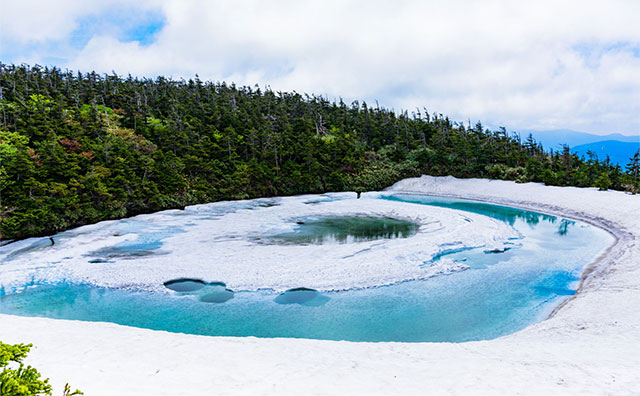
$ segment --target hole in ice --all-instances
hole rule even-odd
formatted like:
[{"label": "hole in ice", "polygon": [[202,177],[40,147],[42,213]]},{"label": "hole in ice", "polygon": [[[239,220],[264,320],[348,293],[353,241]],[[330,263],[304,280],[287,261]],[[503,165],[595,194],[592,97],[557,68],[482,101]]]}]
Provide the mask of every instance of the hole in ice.
[{"label": "hole in ice", "polygon": [[203,295],[199,298],[200,301],[208,303],[223,303],[233,298],[235,293],[232,290],[228,289],[223,286],[217,286],[212,288],[213,290]]},{"label": "hole in ice", "polygon": [[324,304],[329,301],[329,297],[323,295],[316,290],[302,287],[298,288],[289,289],[275,298],[274,301],[279,304],[297,304],[309,306],[319,306]]},{"label": "hole in ice", "polygon": [[167,254],[170,252],[159,250],[163,245],[163,240],[175,234],[186,232],[181,227],[167,227],[161,230],[150,230],[151,225],[142,223],[138,224],[133,224],[125,222],[119,225],[128,232],[116,232],[115,234],[125,235],[128,233],[136,235],[129,240],[123,241],[114,245],[104,247],[88,253],[87,255],[99,258],[112,258],[133,259],[146,256],[162,254]]},{"label": "hole in ice", "polygon": [[256,202],[255,206],[250,209],[261,208],[266,208],[270,207],[279,206],[280,204],[274,201],[260,201]]},{"label": "hole in ice", "polygon": [[169,289],[178,292],[191,292],[199,290],[205,287],[206,283],[202,280],[198,279],[184,278],[180,278],[164,282],[164,286]]},{"label": "hole in ice", "polygon": [[93,260],[89,260],[88,263],[113,263],[116,262],[112,260],[100,259],[91,259]]},{"label": "hole in ice", "polygon": [[486,254],[490,254],[503,253],[511,249],[511,247],[504,247],[500,248],[496,248],[488,250],[484,250],[485,255]]},{"label": "hole in ice", "polygon": [[156,250],[162,246],[162,242],[158,241],[151,241],[153,242],[130,243],[112,246],[99,249],[90,253],[92,255],[102,255],[111,258],[131,258],[147,256],[157,254]]},{"label": "hole in ice", "polygon": [[406,238],[414,235],[419,230],[419,224],[410,221],[387,217],[359,216],[331,216],[333,217],[311,218],[299,219],[295,220],[296,226],[292,231],[270,236],[271,242],[283,244],[312,244],[335,243],[341,244],[382,239],[399,238]]}]

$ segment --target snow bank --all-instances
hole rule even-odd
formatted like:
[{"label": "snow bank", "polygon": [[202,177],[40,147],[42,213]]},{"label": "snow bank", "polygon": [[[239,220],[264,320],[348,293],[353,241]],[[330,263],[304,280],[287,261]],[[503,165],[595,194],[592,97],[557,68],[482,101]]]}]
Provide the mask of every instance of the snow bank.
[{"label": "snow bank", "polygon": [[496,340],[458,344],[353,343],[310,340],[202,337],[131,328],[105,323],[91,323],[0,315],[0,339],[6,342],[32,342],[36,345],[27,362],[36,366],[60,389],[66,380],[92,395],[202,395],[214,393],[227,394],[417,394],[528,394],[601,394],[634,395],[640,388],[640,245],[640,197],[617,192],[603,192],[592,189],[567,188],[489,180],[422,177],[403,181],[390,188],[396,192],[408,192],[471,198],[532,209],[575,218],[606,228],[617,238],[617,243],[585,270],[580,292],[551,318],[517,333]]}]

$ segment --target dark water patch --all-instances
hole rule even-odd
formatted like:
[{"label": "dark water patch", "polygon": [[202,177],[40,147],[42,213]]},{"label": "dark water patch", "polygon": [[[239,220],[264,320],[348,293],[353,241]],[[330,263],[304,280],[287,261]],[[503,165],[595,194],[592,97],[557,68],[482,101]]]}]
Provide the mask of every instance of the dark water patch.
[{"label": "dark water patch", "polygon": [[164,286],[171,290],[178,292],[185,295],[197,295],[199,301],[207,303],[223,303],[234,298],[234,292],[226,287],[226,283],[216,281],[208,283],[200,279],[190,278],[181,278],[165,282]]},{"label": "dark water patch", "polygon": [[333,201],[330,199],[319,199],[315,200],[305,201],[304,204],[311,205],[316,205],[322,203],[329,202]]},{"label": "dark water patch", "polygon": [[93,260],[89,260],[88,263],[114,263],[116,262],[112,260],[100,259],[91,259]]},{"label": "dark water patch", "polygon": [[270,200],[266,201],[257,201],[254,206],[249,209],[265,208],[279,206],[281,204],[276,201]]},{"label": "dark water patch", "polygon": [[496,254],[503,253],[511,249],[511,247],[503,247],[501,248],[497,248],[485,250],[484,251],[485,254]]},{"label": "dark water patch", "polygon": [[414,235],[419,230],[419,225],[413,222],[389,217],[357,216],[332,216],[320,218],[308,218],[296,220],[296,226],[293,231],[261,238],[273,243],[286,244],[296,244],[300,245],[311,244],[336,243],[342,244],[356,242],[395,238],[406,238]]},{"label": "dark water patch", "polygon": [[193,292],[201,289],[205,287],[206,284],[207,283],[200,279],[186,278],[180,278],[164,282],[164,286],[169,289],[178,292]]},{"label": "dark water patch", "polygon": [[296,304],[310,306],[319,306],[324,304],[329,301],[329,297],[323,295],[316,290],[302,287],[300,288],[295,288],[287,290],[275,298],[274,301],[279,304]]},{"label": "dark water patch", "polygon": [[24,247],[16,249],[4,257],[1,261],[9,261],[20,255],[45,249],[55,245],[55,240],[51,237],[45,237],[43,238],[38,238],[33,242]]},{"label": "dark water patch", "polygon": [[234,298],[234,293],[232,290],[222,287],[217,287],[218,290],[210,291],[205,294],[200,296],[199,301],[207,303],[223,303],[233,298]]},{"label": "dark water patch", "polygon": [[152,242],[131,243],[121,244],[113,246],[102,248],[88,254],[92,256],[101,256],[111,258],[134,258],[147,256],[157,254],[157,250],[162,246],[162,242],[158,241],[150,241]]},{"label": "dark water patch", "polygon": [[163,240],[175,234],[182,233],[186,231],[179,227],[169,227],[163,230],[148,230],[154,225],[139,221],[129,221],[118,226],[123,229],[117,234],[124,235],[128,233],[133,233],[137,234],[136,239],[120,242],[114,245],[101,248],[88,253],[87,256],[91,256],[101,258],[110,258],[133,259],[152,255],[167,254],[168,252],[160,250],[163,245]]}]

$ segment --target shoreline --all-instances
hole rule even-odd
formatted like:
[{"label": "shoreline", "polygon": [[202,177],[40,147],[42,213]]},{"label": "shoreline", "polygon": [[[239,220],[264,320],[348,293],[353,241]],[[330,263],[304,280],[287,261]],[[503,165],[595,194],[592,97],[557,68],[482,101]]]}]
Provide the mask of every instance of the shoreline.
[{"label": "shoreline", "polygon": [[410,190],[412,183],[423,193],[476,200],[507,205],[577,219],[606,230],[614,236],[615,242],[584,268],[577,293],[563,302],[548,318],[515,333],[491,340],[460,343],[366,343],[304,339],[200,336],[150,330],[104,323],[0,315],[0,339],[5,343],[32,342],[35,346],[25,363],[35,366],[58,389],[67,382],[91,395],[131,394],[142,395],[204,395],[216,390],[223,394],[297,394],[302,389],[313,395],[338,394],[516,394],[601,394],[634,395],[640,387],[637,368],[640,364],[640,246],[640,197],[611,192],[486,180],[424,177],[420,179],[408,179],[385,191],[397,193]]},{"label": "shoreline", "polygon": [[[583,266],[578,286],[576,293],[564,299],[555,307],[551,311],[544,320],[550,319],[554,316],[567,304],[578,296],[583,291],[583,287],[589,276],[595,272],[598,268],[600,263],[612,259],[609,257],[621,243],[623,236],[628,237],[628,234],[610,222],[604,223],[595,219],[587,217],[582,214],[574,213],[570,215],[558,208],[552,209],[544,208],[544,210],[534,205],[522,205],[517,202],[510,202],[506,200],[503,202],[496,202],[480,198],[476,199],[454,194],[436,194],[412,191],[400,191],[393,194],[398,195],[407,195],[432,196],[446,198],[453,198],[473,201],[490,204],[501,205],[535,212],[580,221],[601,229],[605,231],[614,238],[614,242],[601,252],[590,262]],[[382,190],[392,192],[394,190]]]}]

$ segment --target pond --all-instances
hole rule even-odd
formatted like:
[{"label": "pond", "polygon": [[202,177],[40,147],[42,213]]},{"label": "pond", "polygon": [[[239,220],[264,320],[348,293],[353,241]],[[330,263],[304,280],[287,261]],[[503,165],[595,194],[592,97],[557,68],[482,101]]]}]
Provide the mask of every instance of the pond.
[{"label": "pond", "polygon": [[[145,328],[203,335],[232,336],[284,337],[358,341],[455,342],[490,339],[512,333],[546,317],[560,302],[574,294],[583,268],[612,243],[612,237],[603,230],[581,222],[514,208],[465,200],[381,193],[365,199],[389,203],[408,203],[453,209],[450,214],[473,213],[490,217],[513,228],[518,233],[499,249],[485,246],[443,249],[438,254],[425,258],[420,265],[427,267],[448,260],[465,266],[465,270],[422,279],[362,288],[355,287],[344,290],[317,290],[304,284],[291,284],[286,292],[269,289],[235,290],[224,283],[224,279],[184,278],[165,279],[159,286],[164,291],[139,289],[131,286],[106,287],[65,279],[52,283],[36,282],[17,289],[4,289],[3,274],[8,274],[13,260],[23,254],[46,254],[47,244],[39,242],[32,250],[15,248],[4,255],[6,260],[0,263],[0,312],[8,314],[91,321],[104,321]],[[287,232],[266,233],[263,239],[280,245],[277,252],[297,251],[301,249],[333,249],[344,244],[360,244],[368,248],[386,238],[415,238],[420,229],[415,222],[387,215],[349,216],[328,215],[292,217],[294,224]],[[139,248],[144,254],[136,255],[134,242],[122,242],[113,249],[107,246],[94,250],[112,262],[91,264],[109,266],[124,262],[129,266],[143,265],[165,247],[161,244],[174,233],[154,229]],[[250,208],[255,216],[278,207],[256,204]],[[246,249],[252,249],[253,239],[246,237]],[[305,266],[293,260],[287,266]],[[186,216],[178,224],[194,221]],[[164,251],[164,257],[171,257],[171,251]]]},{"label": "pond", "polygon": [[386,217],[360,216],[345,216],[339,217],[330,216],[321,218],[297,219],[294,231],[274,235],[268,238],[268,241],[285,244],[324,244],[337,243],[341,244],[392,238],[406,238],[412,236],[418,231],[419,225],[410,221]]}]

